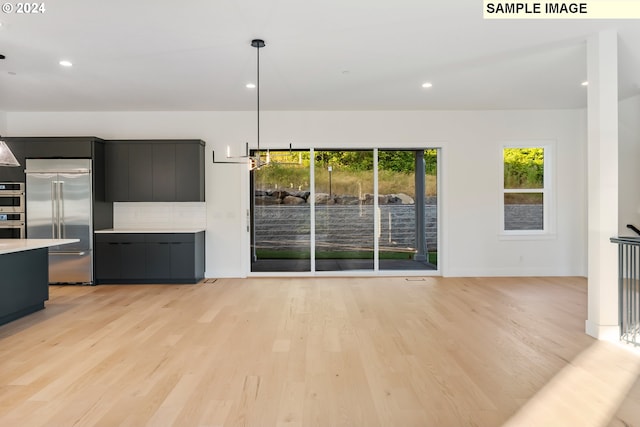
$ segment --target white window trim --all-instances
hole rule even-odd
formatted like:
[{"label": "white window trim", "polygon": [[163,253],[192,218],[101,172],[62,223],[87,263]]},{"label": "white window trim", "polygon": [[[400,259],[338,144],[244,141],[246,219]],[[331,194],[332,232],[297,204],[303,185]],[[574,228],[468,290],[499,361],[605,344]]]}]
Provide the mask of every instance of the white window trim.
[{"label": "white window trim", "polygon": [[[555,206],[555,168],[556,142],[553,140],[533,140],[531,141],[522,141],[515,143],[511,142],[501,144],[499,152],[500,158],[500,168],[499,185],[500,191],[499,204],[500,208],[499,235],[499,240],[541,240],[556,239],[556,234],[555,219],[556,215]],[[544,180],[542,189],[504,189],[504,149],[508,148],[544,148]],[[505,214],[504,195],[508,193],[543,193],[543,230],[505,230]]]}]

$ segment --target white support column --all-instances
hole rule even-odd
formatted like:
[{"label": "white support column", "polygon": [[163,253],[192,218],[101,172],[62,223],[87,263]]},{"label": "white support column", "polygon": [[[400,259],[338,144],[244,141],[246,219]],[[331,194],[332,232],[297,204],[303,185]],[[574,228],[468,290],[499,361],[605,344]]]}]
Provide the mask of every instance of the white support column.
[{"label": "white support column", "polygon": [[586,333],[599,339],[619,339],[618,309],[618,288],[617,247],[608,240],[618,233],[618,63],[617,31],[604,31],[590,37],[587,42],[588,114],[588,317],[586,323]]}]

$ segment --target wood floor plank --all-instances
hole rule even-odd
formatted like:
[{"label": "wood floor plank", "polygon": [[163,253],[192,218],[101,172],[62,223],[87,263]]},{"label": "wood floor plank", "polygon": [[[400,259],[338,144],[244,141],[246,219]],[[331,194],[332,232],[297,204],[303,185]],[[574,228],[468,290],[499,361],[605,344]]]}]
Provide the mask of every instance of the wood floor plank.
[{"label": "wood floor plank", "polygon": [[491,427],[505,425],[581,425],[640,426],[640,356],[621,347],[596,341],[584,334],[586,311],[586,281],[582,278],[425,278],[419,281],[402,278],[272,278],[226,279],[195,285],[52,286],[46,309],[0,327],[0,426],[48,427],[89,426],[246,426],[269,427],[386,426]]}]

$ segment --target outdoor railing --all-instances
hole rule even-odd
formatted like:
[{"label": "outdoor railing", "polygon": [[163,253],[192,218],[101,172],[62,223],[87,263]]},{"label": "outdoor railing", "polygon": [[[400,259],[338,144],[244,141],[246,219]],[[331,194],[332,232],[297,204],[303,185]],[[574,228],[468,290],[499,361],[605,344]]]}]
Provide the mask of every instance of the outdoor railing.
[{"label": "outdoor railing", "polygon": [[625,342],[640,346],[640,237],[636,238],[632,237],[619,237],[615,238],[610,238],[611,242],[618,244],[618,263],[619,297],[620,339]]}]

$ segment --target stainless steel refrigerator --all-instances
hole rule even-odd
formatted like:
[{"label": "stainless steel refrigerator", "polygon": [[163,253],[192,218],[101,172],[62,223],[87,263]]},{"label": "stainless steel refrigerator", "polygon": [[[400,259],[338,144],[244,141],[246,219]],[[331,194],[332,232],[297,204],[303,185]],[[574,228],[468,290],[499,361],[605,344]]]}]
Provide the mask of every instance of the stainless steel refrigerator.
[{"label": "stainless steel refrigerator", "polygon": [[80,239],[77,243],[51,247],[49,251],[49,283],[93,284],[92,244],[93,240],[92,213],[92,180],[90,159],[26,159],[26,230],[27,238],[67,238]]}]

